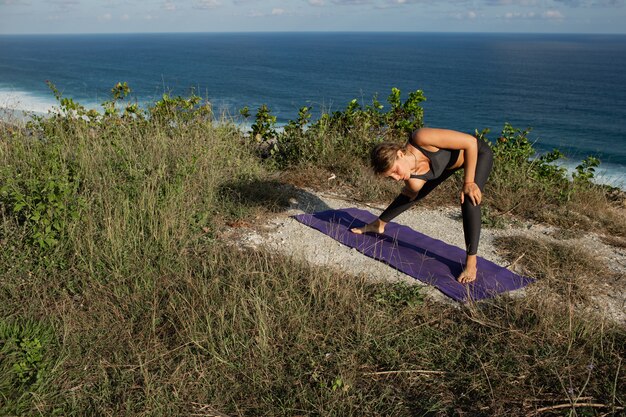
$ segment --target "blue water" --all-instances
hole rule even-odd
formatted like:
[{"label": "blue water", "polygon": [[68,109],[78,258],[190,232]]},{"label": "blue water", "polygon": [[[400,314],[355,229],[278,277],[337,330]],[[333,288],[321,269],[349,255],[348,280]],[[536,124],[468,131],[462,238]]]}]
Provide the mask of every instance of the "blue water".
[{"label": "blue water", "polygon": [[192,90],[211,101],[218,111],[237,116],[240,108],[248,105],[252,111],[265,102],[283,123],[295,117],[300,106],[313,106],[313,114],[343,109],[353,97],[367,105],[375,93],[384,102],[392,87],[399,87],[404,94],[421,88],[427,97],[424,104],[426,125],[469,131],[489,127],[494,139],[506,121],[519,128],[533,127],[531,136],[540,152],[558,148],[568,156],[572,165],[591,154],[599,157],[608,177],[626,180],[626,35],[489,34],[379,33],[207,33],[203,34],[165,34],[0,36],[0,97],[18,96],[22,106],[36,110],[55,103],[44,81],[51,80],[66,95],[94,108],[108,98],[111,87],[119,81],[128,81],[138,102],[157,100],[165,92],[186,95]]}]

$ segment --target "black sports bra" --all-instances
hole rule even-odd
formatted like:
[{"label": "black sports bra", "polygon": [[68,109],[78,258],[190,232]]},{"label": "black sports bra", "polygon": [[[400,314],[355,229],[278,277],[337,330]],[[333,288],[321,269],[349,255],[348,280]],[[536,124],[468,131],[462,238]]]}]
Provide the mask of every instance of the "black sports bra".
[{"label": "black sports bra", "polygon": [[440,149],[436,152],[429,151],[415,144],[410,141],[409,143],[417,148],[429,158],[430,162],[430,170],[424,174],[410,174],[411,178],[421,179],[426,181],[436,179],[448,168],[452,167],[457,161],[461,150],[455,149]]}]

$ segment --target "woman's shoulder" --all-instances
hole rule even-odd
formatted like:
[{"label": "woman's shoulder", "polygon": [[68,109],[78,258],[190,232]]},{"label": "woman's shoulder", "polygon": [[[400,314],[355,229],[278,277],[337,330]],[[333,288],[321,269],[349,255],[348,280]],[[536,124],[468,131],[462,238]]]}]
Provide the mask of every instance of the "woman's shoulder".
[{"label": "woman's shoulder", "polygon": [[449,148],[456,149],[458,148],[447,146],[452,142],[464,141],[475,137],[474,136],[458,131],[450,129],[424,127],[414,130],[410,137],[410,143],[414,146],[428,150],[431,148],[435,149],[447,149]]},{"label": "woman's shoulder", "polygon": [[429,128],[422,127],[414,130],[412,132],[409,136],[409,143],[413,145],[420,145],[426,135],[427,135],[427,131]]},{"label": "woman's shoulder", "polygon": [[443,136],[452,135],[456,135],[462,133],[455,130],[442,128],[428,127],[421,127],[413,131],[410,136],[412,140],[419,144],[423,143],[426,144]]},{"label": "woman's shoulder", "polygon": [[409,143],[420,150],[424,149],[431,152],[437,151],[439,149],[436,145],[437,131],[442,129],[438,129],[426,127],[423,127],[418,129],[414,130],[410,136]]}]

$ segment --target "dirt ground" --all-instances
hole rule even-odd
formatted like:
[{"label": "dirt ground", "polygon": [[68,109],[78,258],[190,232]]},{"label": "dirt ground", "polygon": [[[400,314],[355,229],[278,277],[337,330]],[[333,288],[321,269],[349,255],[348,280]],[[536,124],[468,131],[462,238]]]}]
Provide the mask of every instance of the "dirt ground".
[{"label": "dirt ground", "polygon": [[[435,301],[455,305],[454,301],[444,295],[435,288],[427,285],[383,263],[370,258],[291,218],[296,214],[309,213],[331,209],[355,207],[379,214],[385,207],[359,204],[341,195],[321,192],[305,189],[298,189],[290,200],[290,209],[260,222],[256,226],[231,227],[226,229],[223,236],[243,247],[254,248],[267,248],[285,255],[305,260],[312,264],[336,268],[352,275],[363,276],[371,280],[394,281],[404,281],[411,284],[423,286],[425,296]],[[597,293],[593,296],[595,308],[601,310],[609,318],[626,326],[626,248],[613,246],[604,243],[600,236],[587,234],[581,237],[565,239],[569,245],[579,245],[591,254],[604,261],[615,275],[608,279],[598,279]],[[430,209],[421,207],[406,211],[393,220],[429,236],[464,249],[464,243],[460,207]],[[519,273],[519,266],[502,258],[494,244],[496,237],[521,236],[542,240],[563,242],[564,234],[554,227],[526,222],[517,222],[504,228],[495,229],[483,227],[480,241],[479,256]],[[526,289],[521,289],[508,294],[523,297]]]}]

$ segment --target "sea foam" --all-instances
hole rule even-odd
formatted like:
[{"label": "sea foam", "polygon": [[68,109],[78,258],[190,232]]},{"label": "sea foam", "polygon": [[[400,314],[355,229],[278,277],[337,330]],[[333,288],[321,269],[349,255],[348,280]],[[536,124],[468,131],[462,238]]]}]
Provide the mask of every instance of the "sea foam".
[{"label": "sea foam", "polygon": [[0,108],[15,111],[41,113],[46,113],[52,110],[57,104],[53,97],[51,98],[45,98],[25,91],[3,88],[0,87]]}]

